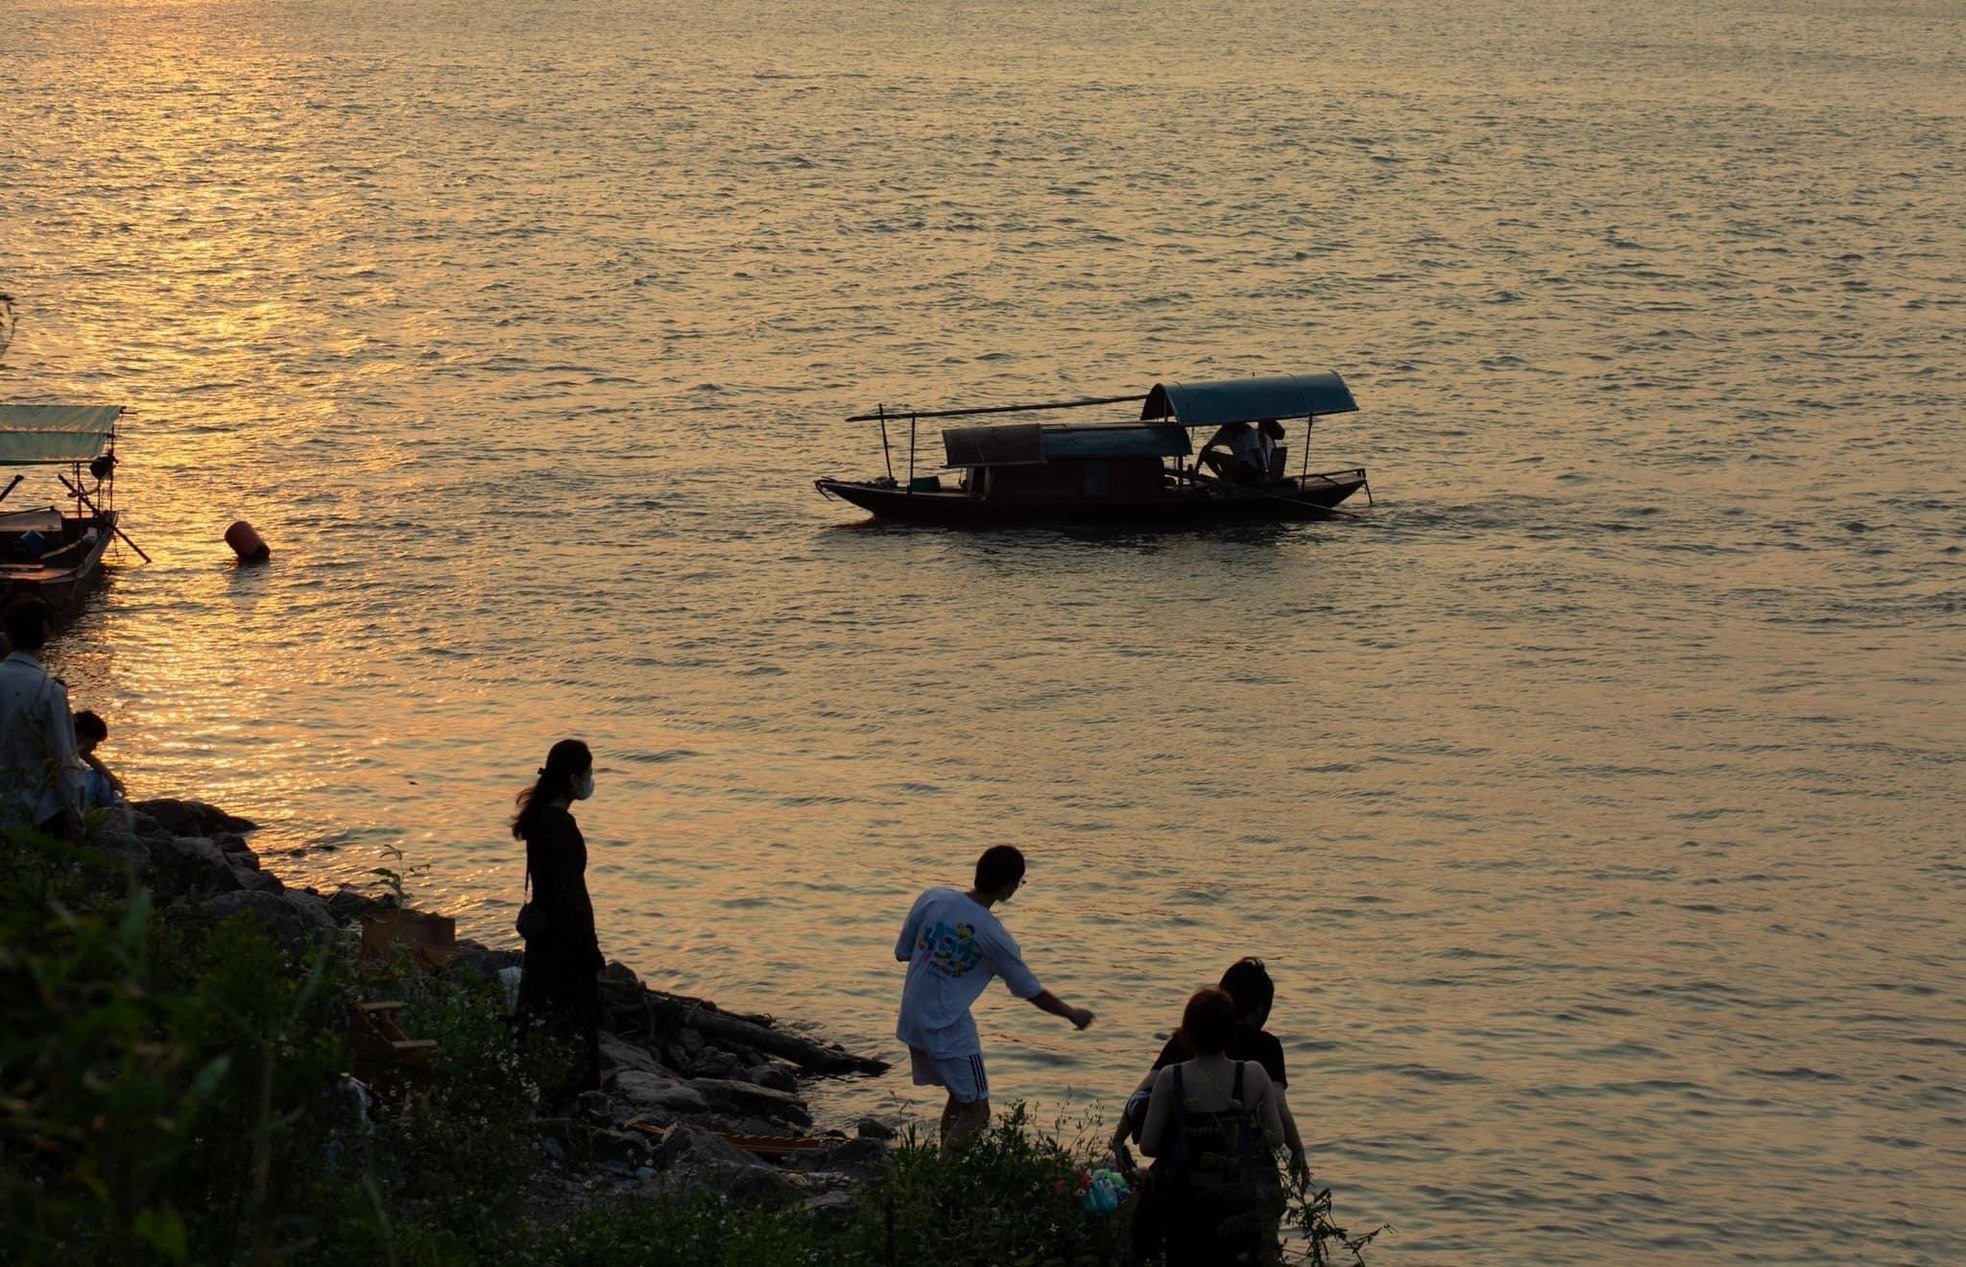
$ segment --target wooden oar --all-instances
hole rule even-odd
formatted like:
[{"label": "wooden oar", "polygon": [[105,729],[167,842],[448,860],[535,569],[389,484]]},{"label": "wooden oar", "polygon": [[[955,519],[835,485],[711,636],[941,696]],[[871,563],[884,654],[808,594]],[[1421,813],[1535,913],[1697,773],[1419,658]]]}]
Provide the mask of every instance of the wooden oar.
[{"label": "wooden oar", "polygon": [[1218,486],[1226,489],[1250,493],[1282,502],[1301,510],[1309,510],[1331,515],[1337,515],[1357,519],[1364,518],[1355,513],[1330,506],[1319,506],[1280,495],[1252,485],[1237,484],[1190,469],[1180,469],[1173,472],[1179,477],[1189,479],[1199,483]]},{"label": "wooden oar", "polygon": [[24,479],[24,475],[16,474],[4,490],[0,490],[0,501],[4,501]]},{"label": "wooden oar", "polygon": [[[57,479],[83,504],[93,511],[100,517],[106,517],[104,512],[96,504],[87,493],[65,476],[57,472]],[[112,532],[127,544],[147,563],[153,562],[152,558],[139,546],[118,526],[111,522]]]}]

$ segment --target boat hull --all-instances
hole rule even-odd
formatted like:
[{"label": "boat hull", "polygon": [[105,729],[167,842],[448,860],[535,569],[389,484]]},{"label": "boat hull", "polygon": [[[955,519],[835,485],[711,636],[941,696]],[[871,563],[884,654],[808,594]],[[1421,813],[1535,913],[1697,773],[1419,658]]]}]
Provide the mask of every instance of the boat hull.
[{"label": "boat hull", "polygon": [[867,482],[821,478],[814,485],[823,494],[839,498],[871,512],[876,518],[959,527],[993,528],[1032,525],[1089,524],[1180,528],[1239,522],[1269,522],[1326,518],[1336,506],[1367,485],[1363,467],[1292,479],[1264,489],[1231,486],[1167,491],[1161,496],[1137,500],[999,501],[959,491],[915,491]]},{"label": "boat hull", "polygon": [[[67,520],[74,542],[41,560],[0,562],[0,604],[25,595],[38,596],[60,615],[67,615],[78,607],[102,574],[102,560],[114,531],[114,511],[98,516]],[[96,538],[85,543],[80,535],[89,528],[96,529]]]}]

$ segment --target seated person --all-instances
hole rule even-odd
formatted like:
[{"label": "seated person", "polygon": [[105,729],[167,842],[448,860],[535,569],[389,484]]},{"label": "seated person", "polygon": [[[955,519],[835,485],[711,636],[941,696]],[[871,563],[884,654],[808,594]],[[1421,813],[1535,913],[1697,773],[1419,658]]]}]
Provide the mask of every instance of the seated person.
[{"label": "seated person", "polygon": [[1279,461],[1280,446],[1285,434],[1282,426],[1276,419],[1266,419],[1258,424],[1257,433],[1258,447],[1256,458],[1264,480],[1274,479],[1281,474],[1280,470],[1274,470]]},{"label": "seated person", "polygon": [[1263,461],[1258,434],[1247,422],[1233,422],[1223,425],[1203,447],[1196,460],[1208,467],[1218,478],[1235,483],[1251,483],[1260,480],[1267,470],[1258,463]]},{"label": "seated person", "polygon": [[106,724],[100,716],[91,710],[84,710],[74,714],[73,722],[78,756],[84,768],[84,806],[115,806],[123,803],[126,793],[124,784],[95,753],[96,747],[108,737]]}]

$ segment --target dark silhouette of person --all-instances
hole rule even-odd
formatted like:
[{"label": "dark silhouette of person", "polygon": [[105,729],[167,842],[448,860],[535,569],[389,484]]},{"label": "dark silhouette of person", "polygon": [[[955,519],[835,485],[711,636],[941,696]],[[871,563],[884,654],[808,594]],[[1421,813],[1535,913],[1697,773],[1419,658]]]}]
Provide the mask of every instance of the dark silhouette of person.
[{"label": "dark silhouette of person", "polygon": [[594,789],[593,764],[589,747],[579,740],[564,739],[553,746],[533,785],[518,794],[512,834],[525,842],[530,900],[522,917],[521,933],[526,939],[518,1006],[521,1035],[536,1025],[575,1047],[579,1065],[569,1089],[574,1094],[599,1087],[599,999],[597,974],[605,963],[599,948],[591,899],[584,879],[588,852],[569,806],[592,795]]},{"label": "dark silhouette of person", "polygon": [[1283,1211],[1271,1147],[1284,1135],[1275,1089],[1260,1061],[1232,1058],[1228,1049],[1239,1028],[1237,1002],[1221,989],[1202,989],[1189,999],[1178,1034],[1187,1057],[1155,1073],[1140,1141],[1141,1153],[1158,1159],[1151,1176],[1165,1235],[1165,1267],[1213,1267],[1234,1263],[1254,1265],[1276,1262],[1277,1218]]},{"label": "dark silhouette of person", "polygon": [[[1280,1141],[1287,1149],[1292,1179],[1307,1182],[1309,1173],[1303,1142],[1286,1096],[1288,1081],[1281,1042],[1266,1029],[1275,996],[1275,986],[1261,958],[1246,957],[1228,966],[1217,986],[1234,1002],[1238,1022],[1225,1050],[1231,1060],[1255,1062],[1269,1078],[1281,1130]],[[1162,1069],[1195,1057],[1184,1031],[1171,1036],[1125,1106],[1109,1146],[1122,1172],[1137,1172],[1127,1141],[1142,1131],[1150,1093]],[[1133,1261],[1140,1262],[1159,1256],[1164,1242],[1163,1214],[1152,1185],[1145,1185],[1132,1219]]]},{"label": "dark silhouette of person", "polygon": [[83,782],[66,688],[46,672],[39,657],[47,641],[53,613],[38,595],[16,597],[0,615],[6,643],[0,665],[0,827],[33,827],[49,835],[66,837],[79,835]]}]

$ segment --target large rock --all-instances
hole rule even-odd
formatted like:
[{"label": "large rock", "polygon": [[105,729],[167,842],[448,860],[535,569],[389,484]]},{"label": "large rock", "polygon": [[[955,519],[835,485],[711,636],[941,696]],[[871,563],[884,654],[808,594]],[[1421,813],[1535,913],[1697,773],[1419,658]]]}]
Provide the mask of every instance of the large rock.
[{"label": "large rock", "polygon": [[611,1034],[603,1033],[600,1038],[600,1052],[608,1067],[643,1072],[656,1075],[666,1076],[662,1066],[650,1052],[632,1043]]},{"label": "large rock", "polygon": [[286,890],[282,897],[312,929],[319,932],[333,932],[339,927],[324,899],[310,889]]},{"label": "large rock", "polygon": [[618,961],[609,961],[597,976],[597,983],[600,1006],[604,1015],[619,1015],[628,1020],[640,1020],[645,1016],[644,987],[633,971]]},{"label": "large rock", "polygon": [[203,801],[162,798],[133,803],[132,808],[138,816],[146,816],[174,835],[207,837],[220,833],[242,833],[255,830],[257,825],[251,821],[231,815]]},{"label": "large rock", "polygon": [[656,1158],[663,1166],[692,1165],[699,1166],[720,1163],[743,1165],[761,1164],[759,1159],[714,1132],[687,1123],[674,1126],[668,1130],[656,1151]]},{"label": "large rock", "polygon": [[565,1156],[579,1162],[633,1167],[647,1163],[654,1149],[653,1141],[638,1132],[616,1130],[563,1118],[540,1118],[533,1125],[541,1138],[558,1140]]},{"label": "large rock", "polygon": [[748,1081],[746,1063],[731,1052],[713,1049],[706,1049],[693,1058],[690,1071],[694,1076],[712,1079]]},{"label": "large rock", "polygon": [[787,1164],[798,1170],[815,1174],[833,1174],[851,1177],[865,1177],[877,1170],[891,1152],[887,1142],[868,1137],[832,1142],[821,1148],[804,1150],[791,1154]]},{"label": "large rock", "polygon": [[276,875],[235,863],[233,869],[235,876],[246,890],[276,894],[283,893],[285,886]]},{"label": "large rock", "polygon": [[161,887],[173,893],[211,894],[237,891],[243,887],[226,854],[209,839],[201,836],[165,836],[149,838],[145,843]]},{"label": "large rock", "polygon": [[742,1203],[788,1203],[800,1199],[801,1191],[776,1169],[710,1131],[685,1123],[670,1127],[656,1153],[657,1160],[668,1169],[666,1189],[692,1188],[712,1192],[732,1201]]},{"label": "large rock", "polygon": [[354,924],[364,916],[380,911],[399,909],[400,903],[394,894],[371,894],[343,885],[326,899],[328,908],[338,922],[344,925]]},{"label": "large rock", "polygon": [[242,912],[248,913],[265,927],[269,934],[287,950],[297,953],[306,949],[319,939],[336,931],[337,927],[325,912],[293,899],[311,896],[303,893],[276,894],[259,891],[240,891],[221,894],[200,903],[200,912],[214,921],[224,920]]},{"label": "large rock", "polygon": [[745,1073],[745,1080],[757,1085],[788,1093],[796,1093],[798,1085],[795,1073],[787,1066],[770,1061],[751,1066]]},{"label": "large rock", "polygon": [[803,1126],[810,1125],[812,1120],[805,1104],[798,1096],[771,1088],[733,1080],[709,1078],[692,1078],[687,1085],[702,1095],[714,1108],[739,1114],[754,1114]]},{"label": "large rock", "polygon": [[86,845],[100,855],[105,863],[117,869],[143,876],[149,875],[154,867],[149,848],[133,831],[121,824],[106,824],[88,833]]},{"label": "large rock", "polygon": [[638,1108],[671,1112],[706,1112],[710,1107],[709,1102],[701,1092],[665,1074],[644,1070],[623,1068],[615,1073],[613,1088],[617,1099],[624,1100]]}]

